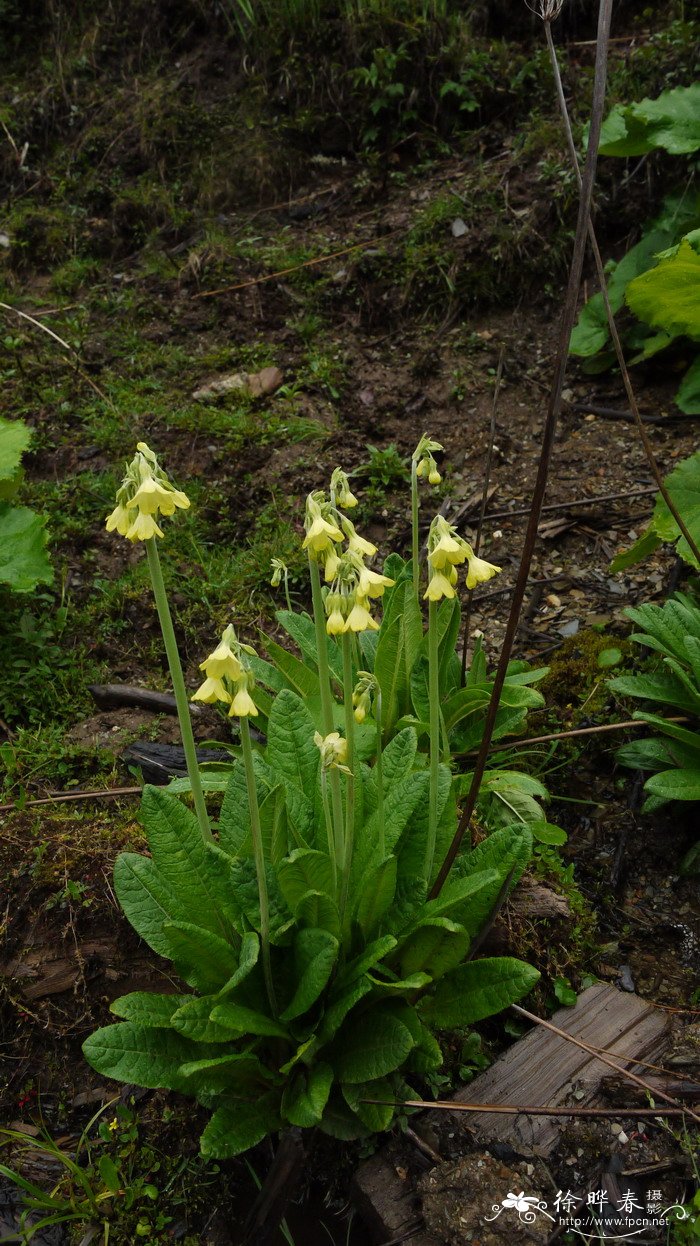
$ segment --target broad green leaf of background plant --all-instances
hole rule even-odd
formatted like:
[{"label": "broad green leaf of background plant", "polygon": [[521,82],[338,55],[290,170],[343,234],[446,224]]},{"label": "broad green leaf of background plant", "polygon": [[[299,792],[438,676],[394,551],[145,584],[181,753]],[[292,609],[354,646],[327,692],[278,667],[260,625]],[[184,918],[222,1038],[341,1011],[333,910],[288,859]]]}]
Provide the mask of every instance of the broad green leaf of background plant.
[{"label": "broad green leaf of background plant", "polygon": [[625,297],[628,305],[638,318],[655,327],[673,335],[683,335],[700,340],[700,255],[685,237],[673,255],[661,259],[656,266],[632,280],[627,287]]},{"label": "broad green leaf of background plant", "polygon": [[0,483],[14,478],[21,461],[21,457],[30,445],[32,436],[31,430],[27,424],[20,420],[9,421],[0,417]]},{"label": "broad green leaf of background plant", "polygon": [[700,414],[700,354],[687,370],[675,396],[675,403],[681,411],[687,414]]},{"label": "broad green leaf of background plant", "polygon": [[[611,563],[611,570],[615,572],[625,570],[653,552],[663,543],[676,543],[677,554],[693,567],[698,565],[685,539],[681,534],[661,495],[657,493],[652,519],[647,529],[630,548],[617,555]],[[665,479],[665,484],[695,542],[700,544],[700,450],[680,463]]]},{"label": "broad green leaf of background plant", "polygon": [[700,148],[700,83],[696,82],[686,87],[679,87],[664,92],[655,99],[648,98],[628,105],[616,105],[602,124],[599,155],[635,156],[644,154],[656,148],[661,148],[675,155],[690,154]]},{"label": "broad green leaf of background plant", "polygon": [[4,583],[17,592],[30,592],[41,583],[50,583],[54,577],[46,552],[47,536],[44,519],[33,511],[25,507],[15,507],[4,501],[0,503],[0,583]]}]

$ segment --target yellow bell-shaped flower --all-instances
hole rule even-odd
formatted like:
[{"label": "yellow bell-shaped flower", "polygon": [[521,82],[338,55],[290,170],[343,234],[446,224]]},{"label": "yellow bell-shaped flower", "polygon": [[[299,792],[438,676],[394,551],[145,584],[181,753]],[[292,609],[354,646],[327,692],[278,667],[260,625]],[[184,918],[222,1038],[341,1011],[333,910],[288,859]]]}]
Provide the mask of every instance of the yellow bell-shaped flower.
[{"label": "yellow bell-shaped flower", "polygon": [[466,580],[466,586],[471,591],[477,584],[486,582],[501,571],[501,568],[490,563],[478,557],[472,551],[468,556],[468,566]]},{"label": "yellow bell-shaped flower", "polygon": [[442,572],[437,570],[433,572],[424,595],[424,599],[435,602],[445,598],[451,599],[455,597],[455,590],[447,576]]}]

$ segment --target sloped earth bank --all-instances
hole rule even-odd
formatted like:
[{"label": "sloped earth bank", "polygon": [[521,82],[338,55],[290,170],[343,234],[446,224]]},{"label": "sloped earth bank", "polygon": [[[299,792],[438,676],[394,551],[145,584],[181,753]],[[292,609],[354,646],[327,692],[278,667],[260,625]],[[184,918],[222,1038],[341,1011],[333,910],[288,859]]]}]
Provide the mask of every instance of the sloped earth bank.
[{"label": "sloped earth bank", "polygon": [[[557,327],[558,301],[535,285],[508,311],[464,313],[445,282],[444,308],[435,308],[434,272],[416,267],[408,295],[396,288],[390,261],[422,206],[454,188],[455,211],[442,222],[451,276],[483,262],[488,220],[460,232],[467,169],[451,159],[389,187],[381,200],[340,162],[323,165],[296,194],[297,205],[230,215],[218,223],[223,233],[251,240],[248,255],[214,265],[200,236],[162,253],[158,272],[139,255],[101,270],[94,286],[76,291],[74,304],[43,321],[80,345],[81,372],[68,368],[38,334],[23,333],[22,365],[7,378],[7,394],[37,429],[37,448],[29,463],[30,487],[39,502],[59,483],[64,514],[53,518],[57,557],[71,612],[82,624],[83,685],[96,676],[161,688],[165,679],[151,603],[137,575],[140,552],[125,548],[101,529],[115,470],[140,437],[159,449],[177,482],[193,486],[199,502],[201,549],[175,544],[175,598],[191,685],[200,656],[233,604],[250,629],[272,615],[266,559],[250,572],[244,593],[224,580],[200,596],[198,554],[218,568],[216,559],[254,546],[261,512],[276,515],[275,537],[293,551],[301,537],[300,516],[305,492],[323,485],[337,462],[348,470],[368,464],[367,444],[408,456],[425,429],[445,444],[445,510],[472,539],[487,453],[495,373],[504,357],[483,549],[504,571],[475,600],[472,622],[493,659],[499,649],[535,471]],[[140,945],[119,912],[109,882],[118,849],[142,842],[132,802],[19,811],[6,817],[2,835],[2,1123],[48,1127],[67,1149],[100,1105],[118,1096],[130,1119],[105,1111],[116,1141],[100,1144],[123,1156],[133,1182],[157,1186],[162,1225],[146,1195],[118,1213],[110,1242],[232,1242],[252,1193],[244,1164],[203,1165],[196,1157],[199,1120],[191,1105],[176,1096],[106,1085],[81,1061],[80,1042],[106,1018],[110,999],[138,988],[168,989],[167,968]],[[692,818],[648,818],[638,814],[639,790],[614,764],[615,736],[603,735],[535,753],[554,796],[551,816],[570,832],[560,858],[542,852],[533,873],[565,898],[570,913],[546,917],[508,905],[491,937],[495,948],[508,947],[544,970],[538,1008],[552,1006],[555,979],[599,975],[670,1009],[679,1032],[699,1018],[688,1007],[697,996],[700,917],[696,883],[678,877],[678,864],[693,839]],[[598,653],[614,645],[629,657],[623,608],[641,600],[662,600],[680,571],[665,552],[626,575],[610,575],[610,557],[642,529],[651,507],[650,472],[631,426],[574,410],[572,403],[624,409],[617,378],[583,378],[572,369],[546,504],[585,503],[548,512],[537,549],[517,655],[551,663],[546,711],[530,715],[529,736],[626,717],[607,692]],[[693,1191],[684,1139],[621,1112],[615,1135],[608,1124],[567,1130],[550,1172],[558,1188],[593,1188],[603,1160],[615,1152],[626,1170],[661,1164],[659,1181],[675,1200]],[[319,1138],[289,1220],[298,1242],[346,1241],[348,1184],[359,1152]],[[662,470],[668,470],[695,446],[693,425],[672,421],[674,378],[637,374],[642,411],[663,421],[649,427]],[[406,485],[378,479],[378,471],[365,480],[362,527],[384,551],[407,546]],[[284,386],[241,406],[234,394],[208,402],[190,397],[212,377],[268,365],[282,369]],[[145,733],[166,739],[158,723],[135,723],[116,713],[72,728],[76,748]],[[254,283],[277,268],[265,250],[283,236],[282,254],[325,254],[362,244],[327,264]],[[545,221],[540,243],[547,248],[547,210],[534,174],[508,190],[515,230],[524,211]],[[14,299],[34,311],[57,307],[49,281],[35,275],[15,285]],[[428,1162],[403,1139],[397,1162],[419,1177]],[[505,1040],[501,1024],[482,1026],[485,1047],[494,1055]],[[87,751],[70,777],[88,786],[95,755]],[[95,604],[110,595],[120,625],[108,626]],[[94,717],[84,687],[72,702],[87,720]],[[33,1171],[46,1186],[57,1178],[45,1159]],[[271,1155],[261,1146],[251,1158],[261,1176]],[[498,256],[489,252],[487,281],[499,281]],[[422,282],[430,293],[431,319],[422,319]],[[449,1074],[456,1077],[462,1057],[456,1040]],[[204,734],[226,736],[226,725],[213,720]],[[355,1221],[349,1241],[366,1242],[366,1231]],[[99,406],[90,382],[117,404]],[[213,285],[243,287],[206,298]],[[118,765],[109,782],[130,782]],[[29,796],[43,792],[28,776]]]}]

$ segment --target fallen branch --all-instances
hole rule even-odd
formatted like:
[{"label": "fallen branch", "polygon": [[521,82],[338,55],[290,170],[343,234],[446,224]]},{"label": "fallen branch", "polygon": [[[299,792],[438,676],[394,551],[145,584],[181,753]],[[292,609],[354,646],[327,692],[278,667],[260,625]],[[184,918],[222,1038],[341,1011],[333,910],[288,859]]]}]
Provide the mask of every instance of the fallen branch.
[{"label": "fallen branch", "polygon": [[28,800],[23,805],[19,805],[15,802],[0,806],[0,813],[15,811],[21,811],[27,808],[65,802],[76,802],[85,800],[107,798],[116,798],[129,795],[140,794],[143,789],[139,786],[110,789],[85,790],[68,793],[53,793],[46,797]]},{"label": "fallen branch", "polygon": [[[549,512],[565,511],[571,508],[591,506],[600,503],[614,501],[643,496],[656,493],[657,489],[655,485],[638,488],[634,490],[604,495],[598,495],[588,498],[575,499],[565,502],[542,505],[541,513]],[[497,512],[487,512],[485,518],[493,520],[530,515],[530,508],[520,508],[515,510],[508,510]]]},{"label": "fallen branch", "polygon": [[374,238],[364,242],[355,244],[332,253],[328,255],[305,261],[297,265],[239,283],[209,291],[200,292],[192,296],[193,300],[213,297],[222,294],[236,291],[261,284],[305,269],[325,263],[355,251],[372,247],[401,232],[406,232],[403,228],[389,231],[379,238]]},{"label": "fallen branch", "polygon": [[[618,1118],[625,1113],[625,1107],[604,1108],[567,1106],[549,1107],[537,1105],[471,1104],[460,1101],[435,1101],[413,1100],[393,1101],[369,1099],[362,1099],[363,1103],[396,1107],[410,1107],[419,1109],[471,1113],[565,1117],[583,1117]],[[699,1120],[689,1108],[681,1106],[661,1109],[655,1108],[640,1108],[631,1104],[627,1110],[627,1115],[644,1117],[689,1116]]]},{"label": "fallen branch", "polygon": [[[554,742],[563,739],[596,734],[625,729],[640,728],[650,725],[641,720],[628,720],[624,721],[585,728],[575,729],[533,737],[527,737],[512,741],[492,744],[489,751],[491,752],[500,750],[521,748],[527,745]],[[674,723],[685,723],[689,719],[682,717],[672,717],[665,720]],[[455,757],[467,757],[474,754],[477,750],[472,750],[468,752],[455,754]]]}]

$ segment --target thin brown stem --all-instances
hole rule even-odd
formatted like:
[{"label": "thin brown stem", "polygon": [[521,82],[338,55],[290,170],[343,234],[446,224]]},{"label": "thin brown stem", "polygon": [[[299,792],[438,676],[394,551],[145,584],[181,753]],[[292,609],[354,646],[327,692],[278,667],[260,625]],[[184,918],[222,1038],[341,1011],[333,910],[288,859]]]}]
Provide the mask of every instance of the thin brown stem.
[{"label": "thin brown stem", "polygon": [[528,582],[540,516],[545,494],[555,434],[562,403],[562,393],[567,366],[570,340],[576,315],[596,168],[597,156],[605,99],[608,43],[613,0],[600,0],[595,70],[589,139],[583,175],[573,252],[561,321],[554,373],[542,438],[542,446],[530,514],[504,638],[473,778],[458,827],[431,891],[431,899],[439,893],[449,873],[473,814],[486,765],[498,708]]}]

